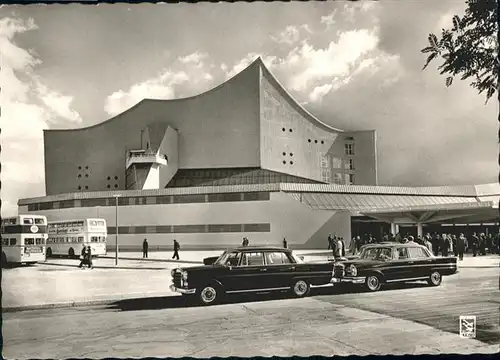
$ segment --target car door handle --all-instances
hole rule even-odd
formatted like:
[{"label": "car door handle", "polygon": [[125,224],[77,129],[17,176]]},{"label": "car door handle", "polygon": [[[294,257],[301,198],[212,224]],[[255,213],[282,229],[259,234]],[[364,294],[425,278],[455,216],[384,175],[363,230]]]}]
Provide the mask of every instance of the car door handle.
[{"label": "car door handle", "polygon": [[414,264],[414,261],[408,261],[408,264]]},{"label": "car door handle", "polygon": [[259,270],[262,272],[264,272],[268,270],[264,268]]}]

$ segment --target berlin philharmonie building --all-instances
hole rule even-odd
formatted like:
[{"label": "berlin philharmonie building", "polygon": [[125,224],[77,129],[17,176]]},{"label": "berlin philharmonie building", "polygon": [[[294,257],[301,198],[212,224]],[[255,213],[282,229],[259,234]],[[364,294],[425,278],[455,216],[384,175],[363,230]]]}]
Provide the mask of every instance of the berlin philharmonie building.
[{"label": "berlin philharmonie building", "polygon": [[113,250],[117,224],[121,249],[139,249],[145,237],[152,248],[171,249],[173,239],[177,239],[183,249],[220,249],[239,245],[246,236],[252,245],[281,245],[284,237],[291,248],[326,248],[328,233],[342,236],[347,242],[354,236],[370,233],[378,237],[387,232],[418,233],[433,231],[459,232],[467,224],[488,231],[497,231],[499,186],[495,184],[433,187],[396,187],[378,186],[376,130],[356,131],[342,130],[326,125],[302,107],[274,77],[259,58],[240,73],[212,90],[189,98],[166,100],[145,99],[125,112],[94,126],[68,130],[48,130],[44,132],[46,196],[19,200],[19,214],[45,214],[49,221],[103,217],[108,223],[108,249]]}]

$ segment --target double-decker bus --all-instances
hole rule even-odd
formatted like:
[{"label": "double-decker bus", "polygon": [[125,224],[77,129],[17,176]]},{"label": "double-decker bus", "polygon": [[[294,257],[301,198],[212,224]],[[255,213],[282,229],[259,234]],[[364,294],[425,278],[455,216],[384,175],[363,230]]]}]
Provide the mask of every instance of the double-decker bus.
[{"label": "double-decker bus", "polygon": [[106,255],[107,230],[106,221],[103,219],[89,219],[77,220],[56,221],[48,223],[47,258],[56,255],[60,255],[72,257],[79,256],[83,247],[91,246],[92,256]]},{"label": "double-decker bus", "polygon": [[8,264],[31,264],[46,260],[46,242],[48,237],[47,232],[47,217],[40,215],[19,215],[14,217],[3,218],[1,224],[2,258],[1,256],[2,267]]}]

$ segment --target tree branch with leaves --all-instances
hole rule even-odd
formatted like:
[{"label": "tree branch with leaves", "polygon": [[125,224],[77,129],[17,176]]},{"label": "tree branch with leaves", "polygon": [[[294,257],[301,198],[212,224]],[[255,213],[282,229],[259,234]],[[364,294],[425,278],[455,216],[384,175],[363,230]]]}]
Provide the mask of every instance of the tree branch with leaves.
[{"label": "tree branch with leaves", "polygon": [[487,102],[498,90],[498,74],[499,70],[498,43],[499,30],[498,23],[498,0],[467,0],[467,8],[463,17],[456,15],[452,18],[453,29],[442,29],[440,39],[434,33],[428,36],[429,45],[421,50],[422,53],[429,54],[423,68],[425,70],[433,60],[440,59],[444,61],[437,67],[441,75],[447,75],[445,82],[447,87],[451,86],[455,77],[459,75],[461,80],[471,80],[471,86],[481,94],[485,94]]}]

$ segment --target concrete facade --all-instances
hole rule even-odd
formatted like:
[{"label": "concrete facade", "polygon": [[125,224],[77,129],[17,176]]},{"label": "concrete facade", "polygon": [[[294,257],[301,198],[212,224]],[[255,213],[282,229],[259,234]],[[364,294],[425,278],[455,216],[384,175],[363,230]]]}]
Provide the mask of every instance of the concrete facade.
[{"label": "concrete facade", "polygon": [[[169,159],[168,165],[149,168],[158,180],[152,181],[150,174],[140,175],[146,177],[148,186],[158,183],[158,188],[164,188],[179,169],[204,169],[259,168],[327,183],[331,182],[376,185],[377,180],[375,131],[348,133],[326,125],[318,120],[293,99],[266,68],[259,58],[246,69],[231,79],[211,90],[190,98],[170,100],[154,100],[146,99],[124,112],[102,123],[81,129],[44,131],[45,153],[46,195],[80,191],[122,190],[128,188],[125,165],[131,150],[144,150]],[[346,139],[355,146],[353,154],[346,155]],[[347,169],[349,159],[355,163],[354,167]],[[344,174],[340,180],[335,178],[335,173]],[[354,174],[350,179],[346,174]],[[337,164],[337,172],[333,163]]]}]

